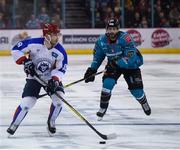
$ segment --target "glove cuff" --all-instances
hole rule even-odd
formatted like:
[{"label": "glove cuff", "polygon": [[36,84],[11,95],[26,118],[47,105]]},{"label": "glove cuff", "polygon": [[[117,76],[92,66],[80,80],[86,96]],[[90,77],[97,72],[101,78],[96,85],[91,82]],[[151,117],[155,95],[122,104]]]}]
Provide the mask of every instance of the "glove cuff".
[{"label": "glove cuff", "polygon": [[20,57],[16,62],[16,64],[20,64],[18,65],[23,64],[24,64],[24,62],[28,59],[24,56]]},{"label": "glove cuff", "polygon": [[94,73],[98,72],[97,71],[96,69],[89,67],[88,70],[90,70]]}]

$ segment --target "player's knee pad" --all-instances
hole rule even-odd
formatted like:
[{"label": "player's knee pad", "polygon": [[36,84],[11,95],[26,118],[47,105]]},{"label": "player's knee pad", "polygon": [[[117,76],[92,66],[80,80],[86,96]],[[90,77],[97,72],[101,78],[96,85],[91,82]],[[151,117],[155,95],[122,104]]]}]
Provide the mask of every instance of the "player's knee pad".
[{"label": "player's knee pad", "polygon": [[135,69],[127,71],[124,75],[124,77],[128,85],[128,89],[130,90],[143,89],[143,85],[141,73],[140,69]]},{"label": "player's knee pad", "polygon": [[54,120],[55,121],[59,115],[62,109],[62,106],[60,105],[56,105],[56,106],[52,103],[50,108],[50,112],[49,115],[48,120]]},{"label": "player's knee pad", "polygon": [[105,89],[109,89],[111,91],[116,83],[116,82],[117,81],[112,78],[105,78],[103,81],[103,88]]},{"label": "player's knee pad", "polygon": [[143,98],[145,94],[144,93],[143,89],[138,89],[134,90],[130,90],[131,93],[137,100],[142,99],[142,96]]},{"label": "player's knee pad", "polygon": [[32,108],[35,104],[37,99],[34,97],[24,97],[22,100],[20,105],[23,110],[28,110]]},{"label": "player's knee pad", "polygon": [[[58,97],[54,94],[52,95],[51,96],[52,102],[54,106],[61,106],[62,104],[62,99]],[[63,99],[64,97],[64,93],[60,91],[57,91],[58,95],[62,97]]]}]

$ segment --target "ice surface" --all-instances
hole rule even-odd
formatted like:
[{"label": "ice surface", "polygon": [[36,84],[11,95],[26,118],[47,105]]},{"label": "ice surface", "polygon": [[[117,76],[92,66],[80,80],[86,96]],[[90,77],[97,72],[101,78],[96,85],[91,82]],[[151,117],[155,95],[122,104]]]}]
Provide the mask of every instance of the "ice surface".
[{"label": "ice surface", "polygon": [[[66,100],[77,110],[100,132],[107,135],[113,133],[117,133],[117,138],[107,141],[106,144],[99,144],[99,141],[103,141],[97,134],[82,121],[73,114],[65,105],[57,121],[57,134],[53,137],[49,137],[46,128],[47,117],[49,112],[50,100],[47,96],[38,100],[34,108],[30,111],[13,137],[7,138],[6,130],[11,122],[13,114],[20,101],[23,88],[25,81],[25,75],[22,66],[16,65],[11,57],[0,57],[0,148],[7,149],[27,149],[25,148],[34,149],[123,149],[128,148],[147,149],[180,149],[180,64],[180,55],[144,55],[145,64],[141,67],[143,76],[144,86],[148,101],[152,108],[152,116],[146,116],[138,103],[131,95],[122,76],[113,91],[113,93],[107,114],[101,122],[97,122],[96,112],[99,107],[99,100],[102,83],[102,74],[97,76],[95,82],[87,84],[83,82],[73,85],[65,89],[66,95]],[[69,55],[69,66],[64,82],[65,85],[71,82],[81,79],[85,71],[90,64],[92,56],[88,55]],[[99,70],[99,71],[104,69],[104,62]]]}]

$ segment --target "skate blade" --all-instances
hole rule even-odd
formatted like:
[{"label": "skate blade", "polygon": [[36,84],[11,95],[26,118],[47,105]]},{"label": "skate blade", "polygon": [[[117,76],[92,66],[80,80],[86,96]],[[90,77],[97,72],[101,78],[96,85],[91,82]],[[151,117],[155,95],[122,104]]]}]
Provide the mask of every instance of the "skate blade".
[{"label": "skate blade", "polygon": [[8,133],[7,134],[7,138],[12,138],[14,136],[12,134]]},{"label": "skate blade", "polygon": [[103,117],[97,117],[99,118],[96,120],[101,121],[103,120]]},{"label": "skate blade", "polygon": [[53,137],[55,135],[49,131],[48,128],[49,127],[46,128],[48,133],[50,137]]}]

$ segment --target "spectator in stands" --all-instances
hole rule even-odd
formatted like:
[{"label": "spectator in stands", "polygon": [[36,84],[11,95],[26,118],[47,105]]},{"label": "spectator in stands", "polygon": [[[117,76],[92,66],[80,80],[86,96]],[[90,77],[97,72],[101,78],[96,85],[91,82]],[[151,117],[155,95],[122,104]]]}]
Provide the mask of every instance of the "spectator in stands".
[{"label": "spectator in stands", "polygon": [[[155,18],[154,16],[155,21],[154,19],[155,27],[159,27],[160,25],[160,20],[163,15],[164,17],[163,12],[161,6],[157,6],[156,8],[155,6],[155,16],[154,14]],[[160,18],[160,16],[161,16],[161,17]]]},{"label": "spectator in stands", "polygon": [[171,10],[169,14],[170,21],[172,26],[175,27],[179,26],[178,25],[178,20],[180,20],[180,12],[179,12],[177,7],[174,6]]},{"label": "spectator in stands", "polygon": [[113,15],[114,17],[114,12],[113,8],[114,10],[113,6],[114,2],[111,1],[113,0],[97,0],[96,3],[95,10],[96,8],[96,13],[95,13],[97,18],[96,19],[96,23],[95,27],[101,27],[101,28],[105,26],[106,19]]},{"label": "spectator in stands", "polygon": [[59,14],[54,14],[52,17],[51,23],[58,25],[58,27],[62,27],[63,26],[63,22],[61,21],[60,16]]},{"label": "spectator in stands", "polygon": [[[62,1],[60,0],[41,0],[43,5],[44,6],[38,5],[36,6],[33,0],[16,0],[16,11],[12,13],[12,6],[13,8],[12,0],[0,0],[0,14],[1,12],[0,28],[40,28],[39,23],[49,22],[53,21],[58,23],[61,18],[62,20],[62,15],[61,11]],[[151,12],[152,14],[151,5],[152,0],[124,0],[125,4],[125,13],[124,11],[125,16],[121,16],[121,11],[123,6],[121,6],[121,0],[95,0],[95,27],[102,28],[105,24],[106,18],[110,16],[114,16],[118,18],[124,17],[125,21],[125,28],[133,27],[137,27],[142,26],[142,22],[141,17],[139,14],[143,14],[146,18],[149,27],[151,27]],[[180,15],[180,11],[178,7],[180,4],[180,0],[154,0],[154,23],[155,27],[160,27],[164,26],[177,27],[179,26]],[[40,10],[41,8],[41,12],[38,16],[38,19],[32,19],[33,17],[26,24],[27,17],[34,12],[33,9],[34,6],[37,7],[36,10]],[[87,12],[91,10],[90,6],[91,0],[86,0]],[[166,25],[162,25],[162,23],[166,23]],[[23,8],[26,4],[26,9]],[[56,14],[60,16],[59,19]],[[81,25],[78,26],[81,27]]]},{"label": "spectator in stands", "polygon": [[133,27],[133,23],[134,24],[132,20],[134,19],[134,8],[133,4],[131,0],[127,0],[126,2],[125,0],[125,17],[124,15],[125,25],[127,27]]},{"label": "spectator in stands", "polygon": [[155,13],[154,17],[155,27],[177,27],[177,23],[176,20],[177,22],[179,15],[180,17],[180,13],[178,9],[178,2],[174,0],[157,0],[155,4]]},{"label": "spectator in stands", "polygon": [[40,20],[41,27],[42,27],[44,23],[49,23],[50,22],[50,18],[48,14],[46,12],[46,8],[45,7],[41,7],[41,11],[39,15],[38,16],[39,22]]},{"label": "spectator in stands", "polygon": [[115,17],[119,19],[121,14],[120,1],[121,0],[115,0],[114,5],[114,11]]},{"label": "spectator in stands", "polygon": [[39,19],[37,18],[32,14],[30,18],[30,20],[28,20],[27,24],[26,22],[26,27],[30,29],[40,29],[41,28]]},{"label": "spectator in stands", "polygon": [[5,7],[6,9],[6,1],[5,0],[1,0],[0,3],[0,8],[1,12],[5,13],[6,11]]},{"label": "spectator in stands", "polygon": [[23,32],[22,32],[14,36],[11,42],[12,47],[13,46],[17,44],[18,42],[23,40],[26,39],[30,38],[30,37],[26,31],[25,31]]},{"label": "spectator in stands", "polygon": [[135,28],[139,28],[139,26],[141,22],[141,17],[139,12],[135,12],[134,18],[133,21],[134,19],[133,24],[134,29]]},{"label": "spectator in stands", "polygon": [[[27,28],[26,25],[27,20],[28,20],[30,15],[33,14],[34,11],[33,10],[34,3],[32,3],[36,1],[30,0],[15,0],[16,2],[16,10],[14,16],[15,16],[16,28],[22,29],[23,28]],[[11,1],[11,5],[8,7],[13,7],[11,6],[12,4],[12,0]]]},{"label": "spectator in stands", "polygon": [[165,15],[165,16],[169,16],[169,13],[172,8],[171,5],[172,3],[174,6],[173,2],[174,4],[173,0],[158,0],[157,3],[159,2],[159,4],[156,4],[160,6],[161,6],[163,11]]},{"label": "spectator in stands", "polygon": [[4,28],[7,28],[7,25],[11,17],[11,11],[10,13],[11,9],[10,10],[11,6],[10,8],[11,5],[9,5],[13,3],[9,0],[0,0],[0,11],[3,15],[3,20],[5,23],[6,27]]},{"label": "spectator in stands", "polygon": [[137,11],[141,14],[142,14],[147,17],[148,17],[148,10],[149,4],[149,0],[148,1],[146,0],[140,0],[137,7],[136,6],[136,11]]},{"label": "spectator in stands", "polygon": [[3,17],[3,13],[0,12],[0,29],[4,29],[6,27],[5,22]]},{"label": "spectator in stands", "polygon": [[146,16],[143,16],[141,22],[139,26],[141,28],[148,28],[148,22]]},{"label": "spectator in stands", "polygon": [[167,28],[171,27],[170,26],[170,24],[169,20],[164,17],[162,19],[161,17],[160,23],[160,27]]},{"label": "spectator in stands", "polygon": [[102,12],[101,7],[101,5],[99,1],[96,1],[95,8],[95,27],[98,28],[103,27],[103,22],[101,21],[102,19],[101,10]]}]

